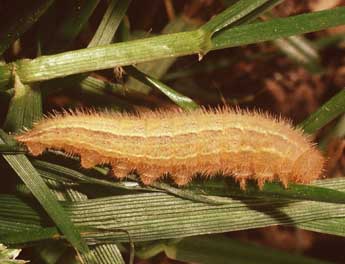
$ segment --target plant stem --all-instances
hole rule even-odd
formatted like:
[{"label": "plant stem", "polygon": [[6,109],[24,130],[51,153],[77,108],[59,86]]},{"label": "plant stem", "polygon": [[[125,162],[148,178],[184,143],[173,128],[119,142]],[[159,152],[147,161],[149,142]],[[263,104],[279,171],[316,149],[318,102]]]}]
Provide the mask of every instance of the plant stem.
[{"label": "plant stem", "polygon": [[[206,36],[204,31],[200,30],[184,32],[119,43],[97,47],[66,52],[49,56],[44,56],[31,60],[25,59],[13,63],[20,78],[24,83],[51,79],[79,73],[110,68],[117,66],[131,65],[137,63],[171,57],[202,53],[205,48],[204,45]],[[343,24],[345,24],[345,7],[341,7],[335,9],[311,13],[279,19],[275,19],[264,22],[249,24],[223,30],[215,34],[211,41],[211,50],[221,49],[248,44],[272,40],[283,37],[315,31]],[[0,65],[0,85],[6,85],[10,78],[11,74],[11,64]]]}]

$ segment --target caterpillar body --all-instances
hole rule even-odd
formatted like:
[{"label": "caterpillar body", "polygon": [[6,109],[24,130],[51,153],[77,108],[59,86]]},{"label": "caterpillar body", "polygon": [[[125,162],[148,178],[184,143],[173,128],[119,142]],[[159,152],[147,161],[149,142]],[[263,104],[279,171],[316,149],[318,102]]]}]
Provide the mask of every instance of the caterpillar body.
[{"label": "caterpillar body", "polygon": [[68,154],[81,156],[81,167],[90,168],[99,164],[111,164],[113,174],[118,178],[125,177],[131,170],[136,170],[144,184],[149,184],[168,173],[177,185],[187,184],[197,172],[209,177],[220,172],[226,176],[231,175],[239,182],[241,187],[245,188],[246,180],[255,179],[261,189],[265,181],[280,180],[285,187],[289,182],[300,183],[308,183],[320,177],[325,159],[315,147],[310,138],[281,118],[274,118],[266,114],[233,109],[226,107],[212,110],[202,109],[191,112],[167,111],[152,111],[141,114],[130,114],[77,110],[73,112],[66,112],[46,118],[36,124],[31,130],[16,136],[17,140],[26,146],[29,152],[35,156],[40,155],[45,149],[53,149],[62,150]]}]

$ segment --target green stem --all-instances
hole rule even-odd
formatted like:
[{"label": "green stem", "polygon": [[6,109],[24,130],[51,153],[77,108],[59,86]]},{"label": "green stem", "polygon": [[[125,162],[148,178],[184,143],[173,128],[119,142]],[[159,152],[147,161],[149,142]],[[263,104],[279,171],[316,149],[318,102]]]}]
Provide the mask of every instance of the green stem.
[{"label": "green stem", "polygon": [[[122,66],[152,60],[152,58],[161,58],[187,55],[199,50],[199,43],[198,39],[202,39],[201,35],[199,31],[186,32],[155,37],[97,47],[61,53],[55,55],[38,57],[37,59],[29,60],[21,60],[15,63],[18,74],[23,82],[28,82],[51,79],[79,73],[110,68],[118,66]],[[0,76],[0,83],[2,81]]]},{"label": "green stem", "polygon": [[[26,59],[18,61],[14,63],[17,73],[24,83],[51,79],[79,73],[110,68],[117,66],[122,66],[165,58],[181,56],[190,54],[201,53],[204,49],[203,45],[205,37],[205,33],[200,30],[171,34],[97,47],[67,52],[49,56],[44,56],[31,60]],[[244,25],[223,30],[215,35],[212,39],[211,45],[212,50],[220,49],[271,40],[283,37],[315,31],[343,24],[345,24],[345,7],[341,7],[335,9],[317,12],[285,18],[272,20],[265,22]],[[10,78],[11,63],[4,65],[0,65],[0,85],[6,85]]]}]

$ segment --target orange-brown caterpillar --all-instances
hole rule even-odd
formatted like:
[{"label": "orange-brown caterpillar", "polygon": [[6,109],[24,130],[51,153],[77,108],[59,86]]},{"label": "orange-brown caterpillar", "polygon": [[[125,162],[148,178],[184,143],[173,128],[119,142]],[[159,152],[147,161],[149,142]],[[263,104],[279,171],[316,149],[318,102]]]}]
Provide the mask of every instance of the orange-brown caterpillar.
[{"label": "orange-brown caterpillar", "polygon": [[164,111],[158,112],[148,112],[138,115],[105,112],[101,113],[90,111],[77,111],[53,116],[45,119],[35,125],[33,129],[15,137],[19,141],[26,145],[30,153],[35,156],[40,154],[46,149],[58,149],[70,154],[80,156],[82,168],[90,168],[98,164],[111,164],[114,175],[119,178],[126,176],[130,171],[135,169],[139,174],[144,184],[150,184],[168,172],[174,181],[179,185],[187,184],[198,171],[210,176],[222,171],[223,175],[232,175],[244,188],[247,179],[255,179],[261,188],[265,181],[279,180],[286,186],[289,182],[308,183],[320,176],[324,163],[324,159],[320,152],[313,146],[310,139],[299,130],[294,128],[286,121],[258,113],[231,109],[225,107],[214,110],[207,110],[203,109],[191,112]]}]

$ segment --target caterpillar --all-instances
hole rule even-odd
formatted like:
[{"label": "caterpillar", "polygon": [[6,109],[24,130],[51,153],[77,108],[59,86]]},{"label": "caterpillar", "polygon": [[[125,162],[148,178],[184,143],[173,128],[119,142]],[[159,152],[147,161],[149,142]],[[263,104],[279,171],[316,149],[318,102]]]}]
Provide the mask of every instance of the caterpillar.
[{"label": "caterpillar", "polygon": [[90,168],[100,164],[109,164],[112,168],[112,174],[119,178],[125,177],[129,172],[136,170],[144,184],[150,184],[168,173],[177,185],[184,185],[190,182],[194,175],[198,172],[209,177],[220,172],[225,176],[232,175],[244,190],[248,179],[256,180],[260,189],[266,181],[279,180],[285,187],[290,183],[308,183],[320,177],[324,164],[324,158],[312,142],[309,136],[303,134],[301,130],[295,128],[287,121],[282,118],[274,118],[268,114],[225,107],[219,107],[212,110],[205,108],[191,112],[171,111],[150,111],[139,114],[100,112],[89,110],[79,110],[55,114],[40,121],[30,130],[16,136],[16,140],[24,144],[33,156],[39,155],[47,149],[62,150],[68,154],[80,156],[82,168]]}]

